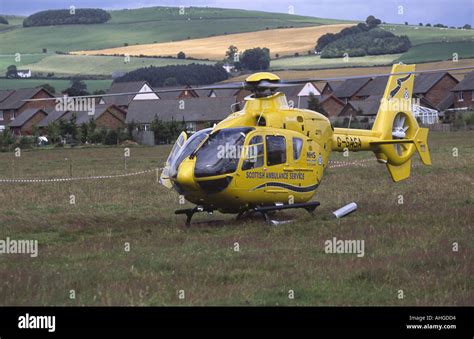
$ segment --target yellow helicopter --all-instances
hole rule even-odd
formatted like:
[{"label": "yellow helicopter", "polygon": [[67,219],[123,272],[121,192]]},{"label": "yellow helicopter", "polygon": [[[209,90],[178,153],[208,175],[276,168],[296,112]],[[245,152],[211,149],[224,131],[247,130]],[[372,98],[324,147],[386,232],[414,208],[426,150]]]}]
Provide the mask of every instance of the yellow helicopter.
[{"label": "yellow helicopter", "polygon": [[[427,141],[428,129],[420,128],[411,111],[413,86],[415,74],[469,69],[473,66],[439,70],[415,71],[415,65],[394,64],[390,74],[382,74],[334,78],[321,78],[284,81],[274,74],[266,72],[255,73],[246,78],[245,82],[228,83],[198,87],[194,89],[244,89],[253,93],[245,98],[244,109],[233,113],[212,128],[201,130],[190,136],[183,132],[176,141],[168,158],[160,178],[161,184],[170,189],[174,189],[188,201],[197,205],[193,208],[177,210],[175,214],[185,214],[187,226],[196,212],[212,212],[217,210],[223,213],[238,214],[238,218],[248,212],[260,212],[269,223],[268,212],[278,210],[302,208],[312,213],[320,203],[311,200],[321,182],[331,151],[372,151],[379,163],[385,164],[391,177],[395,182],[408,178],[410,174],[412,156],[417,151],[424,165],[430,165],[431,161]],[[328,118],[312,110],[291,108],[284,94],[275,90],[279,88],[295,86],[303,83],[373,77],[388,76],[388,80],[372,130],[334,128]],[[100,97],[139,94],[138,92],[102,94]],[[139,93],[157,93],[181,91],[183,89],[166,89]],[[98,97],[97,94],[72,98]],[[27,101],[52,100],[53,99],[31,99]]]},{"label": "yellow helicopter", "polygon": [[223,213],[238,213],[238,217],[248,211],[260,212],[269,221],[267,212],[292,208],[304,208],[311,213],[320,203],[311,200],[322,179],[331,151],[373,151],[379,163],[385,164],[394,182],[410,177],[411,159],[416,149],[425,165],[431,164],[427,141],[428,129],[419,127],[411,112],[411,103],[414,80],[415,66],[398,64],[393,66],[376,119],[371,130],[334,128],[327,117],[311,110],[291,108],[288,104],[285,95],[274,90],[281,87],[291,86],[308,80],[282,82],[275,74],[264,72],[251,75],[243,83],[224,85],[216,88],[246,88],[254,93],[247,97],[243,109],[230,115],[212,128],[199,131],[188,138],[184,132],[180,135],[167,160],[160,182],[168,188],[173,188],[197,206],[191,209],[176,210],[176,214],[186,214],[188,226],[194,213],[219,211]]}]

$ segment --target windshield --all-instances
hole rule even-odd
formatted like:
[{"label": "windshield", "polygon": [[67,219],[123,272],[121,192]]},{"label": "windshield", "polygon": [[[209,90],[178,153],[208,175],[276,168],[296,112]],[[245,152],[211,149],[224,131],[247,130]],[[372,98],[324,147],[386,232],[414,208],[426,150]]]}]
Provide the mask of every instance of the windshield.
[{"label": "windshield", "polygon": [[179,151],[174,154],[171,154],[168,160],[170,167],[169,173],[170,177],[174,177],[177,175],[177,171],[179,166],[183,160],[191,155],[196,149],[203,140],[209,135],[213,128],[208,128],[202,130],[195,133],[186,141],[184,145]]},{"label": "windshield", "polygon": [[230,173],[235,171],[241,155],[245,138],[246,136],[253,128],[225,128],[211,134],[196,153],[196,161],[194,173],[196,177],[201,177],[212,176]]}]

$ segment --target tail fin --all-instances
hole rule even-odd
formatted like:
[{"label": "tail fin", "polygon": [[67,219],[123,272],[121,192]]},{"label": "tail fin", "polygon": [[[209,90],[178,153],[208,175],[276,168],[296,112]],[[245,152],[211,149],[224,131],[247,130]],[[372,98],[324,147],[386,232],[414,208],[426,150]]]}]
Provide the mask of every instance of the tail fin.
[{"label": "tail fin", "polygon": [[393,181],[399,181],[410,177],[411,158],[417,150],[424,165],[430,165],[431,161],[427,141],[428,129],[420,128],[412,113],[412,96],[414,80],[415,65],[405,65],[397,64],[392,67],[391,76],[389,76],[385,90],[372,130],[368,131],[336,128],[333,137],[333,149],[340,151],[339,147],[334,145],[340,138],[355,137],[359,138],[360,144],[360,150],[372,150],[379,162],[385,163]]},{"label": "tail fin", "polygon": [[[414,74],[409,72],[415,72],[415,65],[402,65],[398,64],[393,66],[391,72],[396,74],[389,77],[377,116],[373,126],[373,131],[380,135],[379,140],[371,143],[374,151],[378,160],[386,164],[393,181],[399,181],[408,178],[410,174],[411,158],[416,150],[419,154],[424,165],[430,165],[431,161],[427,143],[428,129],[424,128],[420,128],[417,121],[412,114],[412,96],[414,84]],[[396,75],[398,72],[403,74]]]}]

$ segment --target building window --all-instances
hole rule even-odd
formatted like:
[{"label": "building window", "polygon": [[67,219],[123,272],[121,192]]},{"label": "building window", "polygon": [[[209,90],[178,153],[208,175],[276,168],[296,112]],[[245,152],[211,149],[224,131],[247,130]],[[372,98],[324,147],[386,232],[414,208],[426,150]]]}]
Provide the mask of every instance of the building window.
[{"label": "building window", "polygon": [[464,101],[463,91],[459,91],[458,94],[458,101]]},{"label": "building window", "polygon": [[196,123],[194,122],[186,122],[186,130],[189,131],[193,132],[196,131]]},{"label": "building window", "polygon": [[286,162],[286,144],[284,136],[266,136],[267,161],[267,165],[270,166],[280,164]]},{"label": "building window", "polygon": [[14,120],[16,115],[14,110],[11,115],[11,116],[10,120]]},{"label": "building window", "polygon": [[3,121],[4,119],[4,115],[3,111],[0,111],[0,121]]},{"label": "building window", "polygon": [[150,124],[142,124],[138,126],[137,129],[139,131],[149,131],[150,129]]}]

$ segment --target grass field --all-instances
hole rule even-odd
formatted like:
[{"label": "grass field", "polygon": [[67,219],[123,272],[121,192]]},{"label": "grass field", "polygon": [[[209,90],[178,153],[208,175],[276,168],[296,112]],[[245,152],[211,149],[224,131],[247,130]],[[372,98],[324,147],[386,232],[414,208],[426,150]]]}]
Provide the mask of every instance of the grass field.
[{"label": "grass field", "polygon": [[309,55],[297,57],[282,58],[271,60],[270,67],[273,70],[291,69],[295,70],[300,69],[319,69],[326,68],[349,67],[363,67],[383,65],[388,65],[393,63],[397,59],[403,55],[401,54],[393,54],[391,55],[370,56],[358,57],[351,57],[346,61],[342,58],[323,59],[315,55]]},{"label": "grass field", "polygon": [[[71,55],[57,55],[55,54],[40,58],[41,55],[30,56],[32,59],[37,56],[38,60],[33,60],[29,63],[26,59],[21,66],[16,67],[30,69],[35,73],[42,73],[45,75],[50,72],[54,72],[55,76],[88,75],[101,75],[111,77],[112,73],[116,71],[122,71],[127,72],[142,67],[154,66],[179,65],[194,63],[207,64],[214,64],[215,62],[197,60],[193,60],[170,58],[149,58],[131,57],[128,62],[124,62],[124,57],[118,56],[93,56]],[[0,56],[0,73],[5,73],[8,66],[11,65],[11,58],[6,56]]]},{"label": "grass field", "polygon": [[342,58],[322,59],[318,56],[313,55],[287,58],[275,59],[271,61],[271,69],[275,70],[288,69],[316,69],[346,67],[366,67],[382,65],[382,66],[400,62],[407,63],[423,63],[437,61],[449,60],[453,58],[454,53],[457,53],[459,59],[463,59],[474,58],[474,43],[470,41],[461,41],[459,42],[441,42],[422,44],[412,47],[408,52],[401,54],[392,54],[373,56],[355,57],[351,57],[346,61]]},{"label": "grass field", "polygon": [[394,61],[397,62],[412,63],[445,60],[453,59],[454,53],[456,53],[459,59],[474,58],[474,41],[464,41],[460,42],[429,43],[418,45],[412,48]]},{"label": "grass field", "polygon": [[288,55],[292,55],[296,52],[305,53],[314,49],[315,43],[320,36],[327,33],[336,33],[346,27],[352,26],[352,24],[336,24],[334,25],[323,25],[311,27],[294,28],[267,30],[245,33],[226,35],[183,41],[141,45],[86,51],[77,51],[73,53],[90,55],[101,54],[111,55],[120,54],[157,56],[174,55],[182,51],[188,56],[196,58],[216,60],[221,60],[225,57],[225,53],[230,45],[234,45],[241,51],[256,47],[265,47],[270,49],[271,56],[274,57],[277,53],[281,56]]},{"label": "grass field", "polygon": [[434,27],[425,27],[405,25],[391,25],[380,25],[384,29],[391,32],[396,35],[407,35],[414,46],[422,44],[437,42],[450,42],[469,41],[473,41],[474,37],[474,30],[470,30],[450,29]]},{"label": "grass field", "polygon": [[109,48],[123,46],[126,42],[130,45],[139,44],[174,41],[207,37],[211,35],[219,35],[242,32],[246,32],[292,26],[297,27],[311,26],[325,24],[347,22],[347,21],[325,19],[295,15],[230,9],[208,8],[185,8],[185,13],[180,16],[178,7],[155,7],[138,9],[110,11],[112,19],[104,24],[31,27],[25,28],[21,26],[21,21],[15,21],[13,25],[1,25],[0,30],[1,54],[26,53],[41,53],[43,48],[47,48],[50,52]]},{"label": "grass field", "polygon": [[[69,80],[49,79],[5,79],[1,78],[0,81],[0,90],[7,89],[30,88],[39,86],[47,83],[54,87],[56,92],[57,93],[71,86],[71,82]],[[92,92],[98,90],[105,90],[109,89],[112,82],[112,80],[84,80],[87,86],[88,91]]]},{"label": "grass field", "polygon": [[[314,217],[298,212],[282,212],[279,217],[297,219],[293,222],[269,228],[258,218],[236,223],[230,215],[197,216],[195,220],[223,220],[214,224],[197,224],[187,229],[182,218],[175,216],[171,210],[180,207],[177,195],[159,186],[154,173],[119,179],[107,179],[64,183],[0,184],[0,238],[39,240],[39,254],[37,258],[20,255],[0,255],[0,305],[472,305],[474,301],[472,273],[474,198],[472,188],[474,162],[473,131],[447,134],[431,133],[429,140],[434,166],[425,167],[415,158],[411,179],[397,184],[392,183],[384,166],[372,161],[367,167],[335,168],[328,170],[315,198],[322,203]],[[24,151],[19,159],[11,153],[0,153],[0,178],[65,177],[69,175],[71,158],[73,176],[123,173],[123,148],[86,148]],[[162,166],[170,146],[132,148],[128,166],[130,172]],[[334,238],[365,240],[365,256],[325,254],[323,241]],[[337,221],[330,215],[333,210],[350,201],[358,202],[358,212]],[[334,153],[331,160],[352,160],[373,157],[367,153],[355,153],[346,158]],[[459,252],[452,252],[452,242],[459,242]],[[178,299],[178,290],[185,290],[185,299]],[[76,292],[76,300],[69,299],[70,289]],[[295,292],[294,301],[288,298],[289,289]],[[75,195],[76,205],[70,205],[70,195]],[[458,149],[459,157],[452,157],[453,147]],[[398,290],[403,290],[405,299],[398,299]],[[236,241],[240,248],[240,252],[233,251]],[[405,204],[397,204],[401,193]],[[130,252],[125,251],[125,243],[130,243]]]}]

